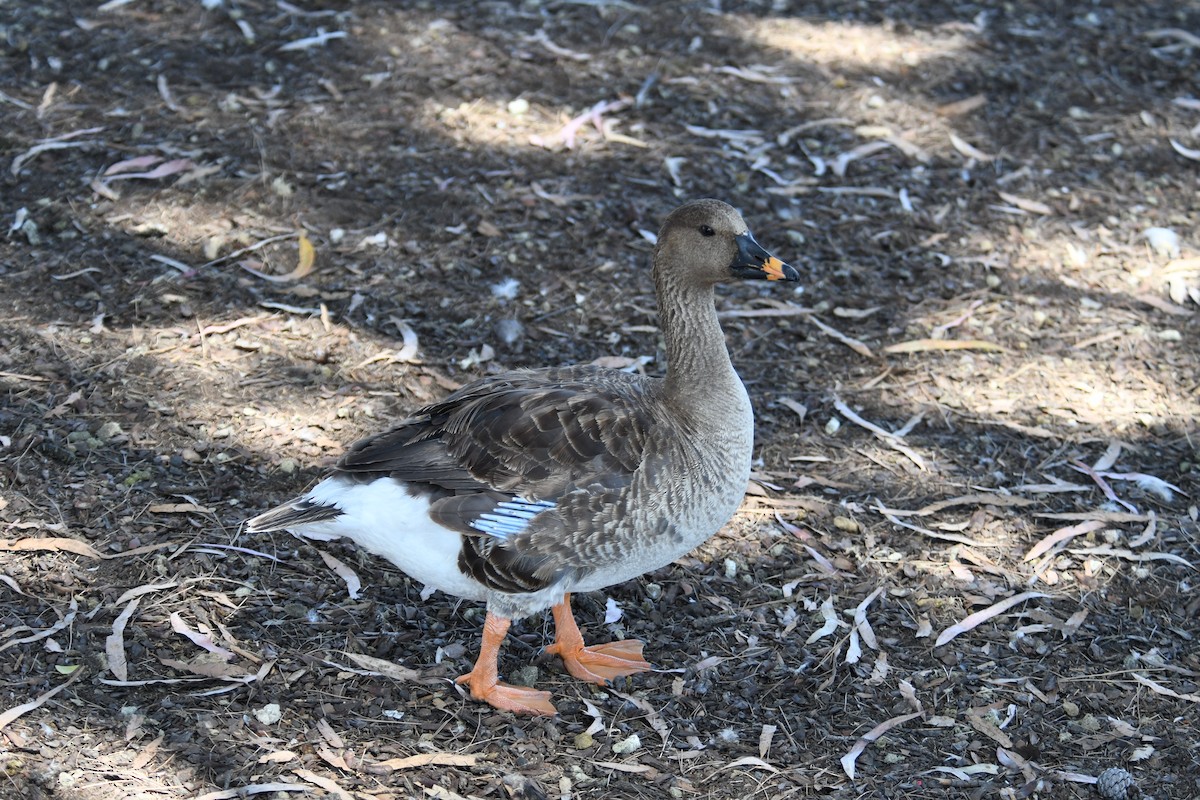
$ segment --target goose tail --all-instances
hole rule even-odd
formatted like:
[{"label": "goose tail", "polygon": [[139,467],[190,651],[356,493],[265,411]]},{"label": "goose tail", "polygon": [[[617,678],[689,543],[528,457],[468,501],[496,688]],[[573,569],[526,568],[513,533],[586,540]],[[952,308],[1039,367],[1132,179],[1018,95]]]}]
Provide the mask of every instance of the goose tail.
[{"label": "goose tail", "polygon": [[293,529],[331,521],[344,514],[338,507],[315,502],[307,497],[302,497],[254,517],[246,522],[246,533],[261,533]]}]

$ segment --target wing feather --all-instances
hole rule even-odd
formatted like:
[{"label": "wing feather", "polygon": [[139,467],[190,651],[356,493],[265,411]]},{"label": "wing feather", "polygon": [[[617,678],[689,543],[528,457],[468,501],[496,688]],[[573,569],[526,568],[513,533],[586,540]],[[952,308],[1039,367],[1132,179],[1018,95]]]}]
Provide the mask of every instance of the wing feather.
[{"label": "wing feather", "polygon": [[[426,407],[387,432],[356,442],[337,465],[341,472],[369,477],[386,474],[432,496],[431,518],[465,535],[458,567],[495,590],[509,592],[535,591],[553,583],[564,570],[587,571],[575,540],[601,516],[615,514],[624,493],[644,459],[647,439],[656,426],[644,397],[655,390],[654,380],[598,368],[566,368],[509,373],[502,378],[486,378],[463,387],[442,401]],[[513,498],[554,503],[510,535],[496,536],[479,531],[479,520]]]}]

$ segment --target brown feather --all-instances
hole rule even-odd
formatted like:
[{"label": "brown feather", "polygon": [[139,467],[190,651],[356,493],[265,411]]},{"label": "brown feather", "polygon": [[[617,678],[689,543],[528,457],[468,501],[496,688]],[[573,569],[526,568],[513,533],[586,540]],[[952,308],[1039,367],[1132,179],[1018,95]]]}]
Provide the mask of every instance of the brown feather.
[{"label": "brown feather", "polygon": [[[593,524],[597,514],[608,516],[644,458],[647,435],[656,425],[639,399],[655,390],[656,380],[598,368],[578,367],[520,371],[471,383],[441,401],[424,408],[389,431],[357,442],[339,462],[337,470],[367,479],[386,475],[432,497],[431,518],[465,535],[459,568],[491,588],[508,592],[530,592],[552,584],[566,568],[580,572],[588,567],[572,534],[585,517]],[[512,497],[557,502],[559,507],[541,514],[510,543],[476,530],[471,524]]]}]

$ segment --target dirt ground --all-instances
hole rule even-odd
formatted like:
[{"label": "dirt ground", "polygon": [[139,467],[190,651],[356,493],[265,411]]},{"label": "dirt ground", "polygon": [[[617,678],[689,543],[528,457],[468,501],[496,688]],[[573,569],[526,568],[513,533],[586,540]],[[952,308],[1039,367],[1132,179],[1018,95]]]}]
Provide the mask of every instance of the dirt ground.
[{"label": "dirt ground", "polygon": [[[1103,771],[1122,768],[1135,783],[1125,797],[1200,797],[1199,523],[1200,304],[1200,4],[1193,2],[672,2],[601,0],[448,3],[332,0],[0,2],[0,613],[0,797],[20,800],[273,797],[390,798],[1090,798]],[[245,518],[307,487],[354,439],[490,370],[593,361],[652,372],[663,367],[648,268],[653,233],[671,207],[707,195],[739,205],[762,244],[801,268],[803,287],[731,286],[719,299],[731,352],[757,408],[757,473],[741,512],[715,539],[673,566],[577,601],[590,640],[639,637],[658,670],[604,690],[574,681],[543,651],[548,619],[518,623],[500,659],[504,674],[554,692],[558,718],[521,719],[468,700],[450,679],[468,669],[478,647],[482,608],[435,594],[352,548],[240,534]],[[609,599],[624,616],[605,623]]]}]

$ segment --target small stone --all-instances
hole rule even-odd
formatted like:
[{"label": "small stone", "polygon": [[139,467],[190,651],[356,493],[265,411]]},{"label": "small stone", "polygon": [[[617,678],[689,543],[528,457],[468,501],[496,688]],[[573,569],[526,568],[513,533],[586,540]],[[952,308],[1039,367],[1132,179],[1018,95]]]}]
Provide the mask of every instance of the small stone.
[{"label": "small stone", "polygon": [[1142,234],[1153,251],[1160,256],[1166,258],[1179,258],[1181,251],[1180,238],[1177,232],[1172,229],[1154,226],[1146,229]]},{"label": "small stone", "polygon": [[831,436],[836,434],[839,430],[841,426],[841,422],[839,418],[835,417],[831,417],[824,426],[824,431],[826,434]]},{"label": "small stone", "polygon": [[520,116],[526,114],[530,109],[530,103],[524,98],[517,98],[507,103],[507,109],[509,113],[515,116]]},{"label": "small stone", "polygon": [[613,744],[612,749],[614,754],[622,755],[634,752],[639,749],[641,745],[640,738],[636,733],[626,738]]},{"label": "small stone", "polygon": [[255,718],[264,725],[270,725],[280,721],[282,717],[282,713],[279,704],[273,703],[269,703],[254,712]]},{"label": "small stone", "polygon": [[531,665],[527,665],[513,672],[511,676],[512,681],[515,685],[529,687],[535,686],[538,680],[539,674],[537,667]]},{"label": "small stone", "polygon": [[284,474],[289,475],[294,473],[297,469],[298,465],[295,459],[290,457],[284,457],[279,464],[279,471]]},{"label": "small stone", "polygon": [[835,516],[833,522],[836,529],[851,533],[856,533],[860,531],[860,525],[854,520],[848,517],[842,516]]},{"label": "small stone", "polygon": [[1065,699],[1062,703],[1062,709],[1069,717],[1074,718],[1078,717],[1080,713],[1080,707],[1075,703]]},{"label": "small stone", "polygon": [[592,747],[594,743],[593,735],[585,731],[574,736],[574,747],[578,750],[583,750]]},{"label": "small stone", "polygon": [[111,421],[103,424],[96,432],[96,438],[105,443],[109,442],[119,437],[124,436],[124,432],[118,422]]}]

